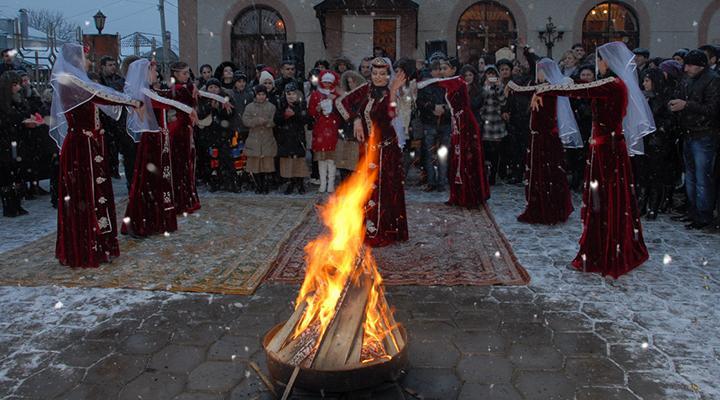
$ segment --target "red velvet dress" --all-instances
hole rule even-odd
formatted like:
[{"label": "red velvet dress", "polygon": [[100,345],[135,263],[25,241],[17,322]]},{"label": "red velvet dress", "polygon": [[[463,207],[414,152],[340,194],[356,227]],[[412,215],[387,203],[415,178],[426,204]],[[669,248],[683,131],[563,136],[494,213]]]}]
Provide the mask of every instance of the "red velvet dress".
[{"label": "red velvet dress", "polygon": [[104,141],[104,129],[101,128],[98,104],[121,104],[122,100],[99,93],[89,101],[65,113],[68,130],[62,146],[60,157],[60,174],[58,184],[58,227],[55,253],[60,263],[75,268],[98,268],[100,263],[107,262],[113,257],[119,256],[119,247],[117,237],[117,221],[113,191],[106,151],[107,147]]},{"label": "red velvet dress", "polygon": [[[172,163],[173,191],[175,209],[178,214],[185,212],[191,213],[201,208],[196,186],[196,150],[193,135],[193,129],[189,114],[177,112],[174,119],[169,120],[168,126],[170,134],[170,146]],[[192,95],[193,91],[193,83],[176,83],[171,93],[173,99],[191,107],[196,107],[196,102]]]},{"label": "red velvet dress", "polygon": [[525,191],[527,204],[525,210],[517,219],[521,222],[540,224],[555,224],[565,222],[573,211],[572,201],[566,174],[564,150],[559,136],[557,116],[557,97],[546,97],[540,110],[531,112],[530,131],[530,143],[527,151],[526,162],[528,168],[525,173],[526,186]]},{"label": "red velvet dress", "polygon": [[156,119],[161,132],[143,132],[138,147],[134,169],[133,181],[130,189],[129,202],[125,215],[129,222],[124,222],[121,228],[122,234],[132,233],[138,236],[147,236],[167,232],[172,232],[177,230],[176,210],[173,201],[173,181],[169,134],[167,127],[167,110],[174,109],[177,113],[181,111],[161,101],[151,100]]},{"label": "red velvet dress", "polygon": [[387,246],[395,242],[408,240],[408,231],[404,191],[404,173],[402,165],[402,154],[395,130],[391,123],[395,115],[395,110],[390,101],[389,89],[373,87],[369,84],[364,84],[337,100],[336,104],[341,115],[348,121],[358,117],[362,121],[365,132],[370,135],[377,134],[381,135],[378,141],[378,160],[370,164],[379,167],[379,174],[372,194],[366,207],[366,229],[365,242],[369,245],[375,247]]},{"label": "red velvet dress", "polygon": [[576,85],[549,85],[537,93],[541,96],[563,96],[592,99],[593,121],[593,128],[585,174],[586,180],[583,196],[583,206],[581,213],[583,224],[583,232],[580,241],[580,251],[571,264],[577,269],[589,272],[597,272],[617,278],[644,263],[648,258],[648,252],[644,243],[637,204],[633,190],[634,184],[631,165],[623,133],[622,122],[626,112],[628,101],[627,87],[623,81],[617,78],[610,78],[591,83]]},{"label": "red velvet dress", "polygon": [[482,141],[482,133],[472,111],[466,83],[462,77],[450,79],[439,80],[437,84],[446,90],[446,98],[450,107],[452,119],[451,149],[448,177],[450,195],[447,204],[470,208],[476,208],[485,203],[490,196],[490,188],[485,173],[485,166]]}]

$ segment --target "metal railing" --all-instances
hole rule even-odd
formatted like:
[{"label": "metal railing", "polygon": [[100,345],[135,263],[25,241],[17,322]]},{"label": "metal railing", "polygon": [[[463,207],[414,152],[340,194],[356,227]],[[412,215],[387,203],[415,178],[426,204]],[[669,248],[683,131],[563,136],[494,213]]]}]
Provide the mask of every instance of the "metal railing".
[{"label": "metal railing", "polygon": [[[42,45],[36,46],[32,46],[28,44],[29,38],[25,38],[22,33],[19,19],[15,19],[13,26],[13,47],[17,53],[16,57],[21,61],[29,76],[32,84],[39,92],[49,87],[49,81],[52,68],[60,52],[61,47],[66,41],[59,40],[54,28],[51,24],[47,31],[45,41],[39,40]],[[82,30],[79,26],[75,33],[75,41],[82,44],[83,40]]]}]

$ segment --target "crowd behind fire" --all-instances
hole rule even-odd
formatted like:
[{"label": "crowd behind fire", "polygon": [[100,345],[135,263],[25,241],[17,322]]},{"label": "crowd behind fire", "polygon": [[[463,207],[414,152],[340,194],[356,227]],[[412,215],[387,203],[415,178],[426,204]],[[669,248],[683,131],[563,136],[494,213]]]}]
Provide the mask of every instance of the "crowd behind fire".
[{"label": "crowd behind fire", "polygon": [[[200,66],[192,78],[199,89],[228,99],[227,105],[206,96],[198,99],[195,144],[197,151],[197,183],[210,191],[306,193],[306,185],[321,192],[329,192],[352,171],[360,153],[351,126],[339,116],[332,102],[319,101],[312,95],[316,90],[335,98],[370,80],[372,58],[385,55],[379,47],[356,67],[346,58],[316,61],[306,76],[299,70],[294,60],[284,60],[277,66],[256,65],[254,77],[246,75],[242,67],[226,61],[215,67],[207,64]],[[661,57],[641,48],[634,49],[639,83],[651,107],[658,130],[645,137],[645,155],[632,156],[636,195],[642,216],[652,221],[665,212],[677,221],[690,222],[686,227],[720,233],[720,205],[718,199],[720,167],[716,162],[720,140],[720,78],[718,72],[720,48],[707,44],[697,49],[681,49]],[[530,97],[504,90],[510,80],[521,86],[534,83],[536,54],[525,46],[523,61],[482,56],[462,66],[457,59],[437,52],[422,60],[397,60],[413,71],[415,80],[461,75],[468,85],[473,110],[482,130],[489,184],[522,185],[524,178],[529,133]],[[42,120],[49,115],[53,89],[38,91],[20,63],[14,59],[13,49],[3,50],[0,70],[0,191],[5,218],[27,214],[21,202],[50,194],[50,202],[57,208],[58,150]],[[406,172],[419,171],[421,189],[428,192],[447,190],[447,154],[451,130],[450,113],[442,89],[433,85],[407,95],[411,100],[409,137],[404,147]],[[131,183],[136,145],[125,130],[125,120],[102,119],[113,178]],[[586,147],[566,150],[567,177],[573,190],[581,192],[587,150],[592,128],[591,100],[572,99],[572,107]],[[563,74],[579,83],[596,81],[595,56],[577,43],[558,60]],[[89,72],[89,78],[122,92],[125,72],[134,59],[131,55],[120,63],[107,56],[98,61],[98,73]],[[687,194],[700,194],[696,210],[706,213],[698,224],[687,216]],[[257,108],[253,114],[264,113],[268,123],[258,124],[244,112],[248,108]],[[247,165],[259,156],[275,160],[269,165]],[[258,142],[251,146],[262,154],[248,154],[244,149],[248,139]]]}]

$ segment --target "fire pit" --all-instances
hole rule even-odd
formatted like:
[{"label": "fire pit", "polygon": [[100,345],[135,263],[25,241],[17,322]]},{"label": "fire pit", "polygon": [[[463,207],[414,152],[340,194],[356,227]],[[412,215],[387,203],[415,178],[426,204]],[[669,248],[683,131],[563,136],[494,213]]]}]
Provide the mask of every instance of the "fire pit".
[{"label": "fire pit", "polygon": [[[363,364],[353,364],[333,370],[324,370],[300,367],[297,377],[294,383],[297,387],[312,391],[331,393],[342,393],[375,387],[384,382],[396,381],[407,366],[407,348],[405,345],[396,355],[389,359],[381,362],[374,362]],[[283,387],[291,380],[295,367],[279,359],[275,353],[267,352],[267,362],[270,373],[274,380]],[[275,335],[281,328],[283,324],[279,324],[269,331],[262,342],[265,348]],[[400,326],[399,331],[403,338],[406,339],[406,331]]]},{"label": "fire pit", "polygon": [[[296,300],[295,311],[286,322],[276,326],[267,333],[263,341],[270,373],[276,384],[287,386],[283,398],[287,398],[295,385],[306,390],[339,393],[374,387],[397,379],[407,364],[407,336],[405,331],[395,320],[385,297],[382,279],[370,249],[364,248],[365,220],[364,211],[373,191],[373,186],[378,172],[371,160],[377,160],[377,148],[372,142],[356,170],[319,209],[327,231],[305,246],[306,260],[305,279]],[[370,135],[371,141],[380,135]]]}]

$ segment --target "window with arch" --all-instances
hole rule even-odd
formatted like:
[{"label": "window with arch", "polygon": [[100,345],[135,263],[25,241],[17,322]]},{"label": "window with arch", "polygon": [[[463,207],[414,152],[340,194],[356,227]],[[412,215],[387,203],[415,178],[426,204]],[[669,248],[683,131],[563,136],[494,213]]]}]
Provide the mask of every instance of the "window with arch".
[{"label": "window with arch", "polygon": [[255,64],[264,64],[275,67],[281,62],[283,46],[287,39],[285,22],[279,12],[269,7],[259,6],[252,6],[239,13],[233,24],[231,36],[231,53],[232,61],[242,69],[251,77],[255,75]]},{"label": "window with arch", "polygon": [[480,1],[467,8],[459,19],[457,27],[457,57],[464,63],[476,60],[481,54],[493,54],[498,50],[504,47],[510,47],[517,37],[517,30],[514,17],[508,9],[496,1]]},{"label": "window with arch", "polygon": [[639,28],[638,19],[634,11],[628,6],[621,2],[609,1],[598,4],[592,8],[585,17],[583,23],[582,42],[587,52],[593,52],[596,47],[609,42],[616,41],[623,41],[631,50],[639,46]]}]

